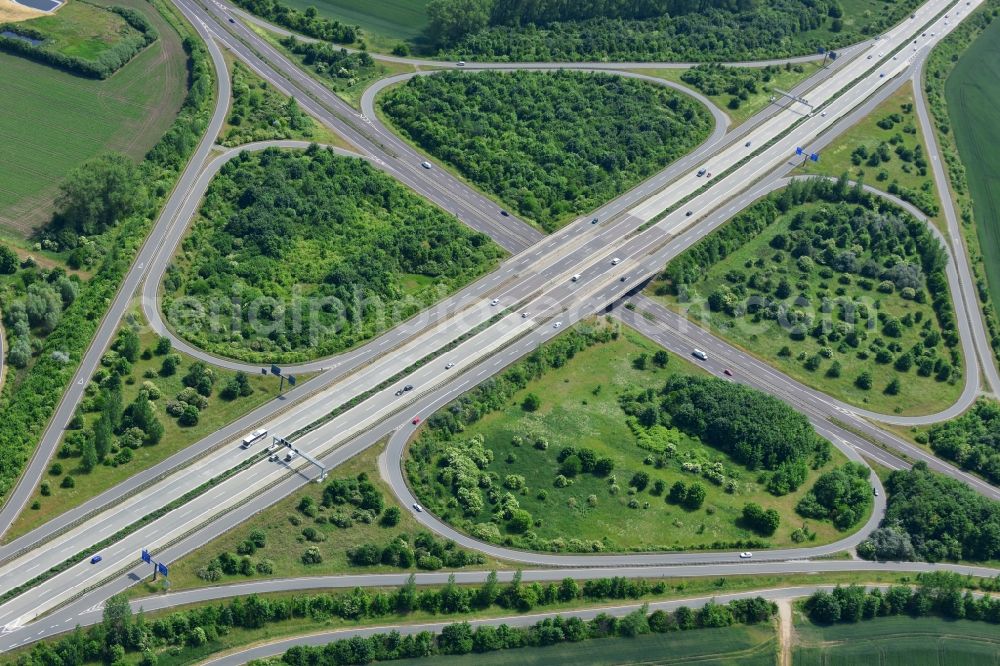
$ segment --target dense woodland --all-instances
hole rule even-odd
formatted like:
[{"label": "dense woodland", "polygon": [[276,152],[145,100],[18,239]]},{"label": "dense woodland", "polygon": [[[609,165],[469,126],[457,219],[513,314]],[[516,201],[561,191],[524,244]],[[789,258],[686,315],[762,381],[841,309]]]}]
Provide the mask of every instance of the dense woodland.
[{"label": "dense woodland", "polygon": [[225,165],[210,186],[198,218],[182,245],[182,252],[165,278],[167,316],[180,333],[209,351],[247,359],[298,360],[339,352],[395,324],[490,269],[503,253],[486,235],[473,232],[361,160],[336,156],[332,151],[313,146],[303,152],[272,149],[257,153],[244,153]]},{"label": "dense woodland", "polygon": [[959,417],[933,425],[927,433],[918,435],[919,440],[929,443],[936,454],[953,461],[965,469],[981,474],[992,483],[1000,485],[1000,403],[986,399],[980,399],[971,410]]},{"label": "dense woodland", "polygon": [[235,0],[234,4],[254,14],[302,34],[322,40],[343,44],[351,44],[360,37],[360,27],[347,25],[337,21],[320,17],[314,7],[310,7],[303,11],[288,6],[276,0]]},{"label": "dense woodland", "polygon": [[393,124],[424,150],[456,168],[462,175],[550,232],[575,215],[593,209],[683,155],[707,137],[713,123],[706,108],[669,88],[611,75],[563,71],[553,73],[517,72],[448,73],[416,77],[385,94],[380,105]]},{"label": "dense woodland", "polygon": [[873,34],[906,15],[917,2],[900,0],[879,5],[863,16],[845,17],[843,7],[834,0],[778,0],[765,3],[753,0],[693,2],[674,0],[635,2],[566,2],[562,0],[531,2],[516,0],[432,0],[427,7],[429,18],[428,39],[446,55],[489,60],[531,61],[642,60],[666,61],[677,60],[744,60],[814,53],[818,47],[835,48]]},{"label": "dense woodland", "polygon": [[[27,368],[15,378],[7,377],[0,399],[0,468],[0,496],[5,496],[19,475],[50,418],[135,254],[146,234],[162,198],[170,191],[182,166],[200,138],[211,112],[213,97],[212,72],[206,51],[199,41],[186,37],[183,43],[190,73],[188,94],[175,122],[137,168],[144,187],[135,189],[139,202],[105,198],[109,182],[120,175],[117,159],[98,159],[81,167],[68,177],[62,193],[74,193],[61,206],[54,224],[42,232],[41,243],[51,249],[69,250],[68,264],[73,267],[90,262],[94,275],[81,284],[74,302],[62,311],[54,328],[31,344],[32,356]],[[77,229],[107,228],[102,236],[81,238]],[[109,215],[107,206],[117,207],[118,213]],[[95,207],[89,210],[84,204],[88,201]],[[88,173],[104,170],[111,172],[102,174]]]},{"label": "dense woodland", "polygon": [[48,34],[24,23],[0,23],[0,32],[10,32],[43,42],[37,46],[23,39],[0,35],[0,50],[15,54],[85,77],[105,79],[110,76],[158,38],[157,30],[139,11],[125,7],[112,7],[107,10],[120,16],[131,30],[123,30],[118,41],[100,52],[94,60],[64,53],[48,46],[46,42]]},{"label": "dense woodland", "polygon": [[918,559],[934,562],[946,560],[986,561],[1000,559],[1000,503],[986,498],[962,482],[928,470],[921,461],[910,470],[892,471],[885,483],[888,499],[887,511],[880,528],[858,547],[859,554],[868,558],[895,560]]},{"label": "dense woodland", "polygon": [[[143,666],[154,666],[164,649],[178,655],[183,648],[202,648],[201,654],[233,629],[262,630],[295,619],[307,619],[319,624],[334,618],[354,622],[365,619],[405,620],[415,610],[443,616],[494,608],[520,612],[581,599],[591,601],[638,599],[666,591],[666,584],[620,578],[604,578],[587,581],[581,586],[571,578],[545,585],[521,582],[521,572],[516,572],[511,583],[499,583],[493,571],[479,587],[459,587],[452,576],[447,585],[436,588],[417,588],[412,577],[394,592],[355,588],[349,592],[302,594],[284,598],[271,598],[252,595],[178,611],[151,621],[142,614],[132,615],[126,595],[115,595],[105,603],[102,622],[86,630],[80,628],[58,640],[37,642],[17,659],[18,666],[80,666],[92,662],[125,663],[126,654],[134,654]],[[362,664],[391,659],[442,654],[462,654],[613,636],[632,637],[642,634],[767,622],[778,612],[774,603],[758,597],[736,600],[723,606],[712,602],[696,611],[684,606],[669,614],[659,610],[650,614],[644,605],[625,617],[617,618],[602,614],[587,623],[575,617],[547,619],[528,627],[479,627],[474,632],[466,622],[446,626],[438,636],[427,631],[404,637],[397,632],[340,640],[318,648],[295,647],[274,663],[308,666]]]}]

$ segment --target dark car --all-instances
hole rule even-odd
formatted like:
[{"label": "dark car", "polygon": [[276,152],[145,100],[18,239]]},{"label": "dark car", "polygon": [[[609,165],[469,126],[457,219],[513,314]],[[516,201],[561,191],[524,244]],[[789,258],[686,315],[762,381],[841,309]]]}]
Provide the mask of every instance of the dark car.
[{"label": "dark car", "polygon": [[505,217],[509,217],[509,215],[508,211],[504,210],[502,210],[501,209],[500,214]]},{"label": "dark car", "polygon": [[96,555],[91,558],[90,563],[92,564],[96,564],[102,561],[102,556],[100,555]]},{"label": "dark car", "polygon": [[689,210],[685,213],[685,216],[691,216],[693,213],[693,211]]},{"label": "dark car", "polygon": [[414,388],[413,385],[408,384],[404,386],[403,391],[406,392],[410,391]]},{"label": "dark car", "polygon": [[623,282],[625,282],[627,279],[627,275],[624,275],[620,277],[620,281]]},{"label": "dark car", "polygon": [[724,374],[727,376],[733,376],[733,372],[729,369],[728,368],[724,370]]},{"label": "dark car", "polygon": [[229,20],[229,22],[235,24],[235,20],[231,17],[227,20]]},{"label": "dark car", "polygon": [[595,218],[592,219],[591,224],[598,224],[599,220],[599,219],[595,217]]}]

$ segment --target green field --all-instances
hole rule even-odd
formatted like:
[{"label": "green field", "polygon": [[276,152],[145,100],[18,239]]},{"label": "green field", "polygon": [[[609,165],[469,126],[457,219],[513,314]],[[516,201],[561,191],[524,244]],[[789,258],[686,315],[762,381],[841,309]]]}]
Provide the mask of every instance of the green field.
[{"label": "green field", "polygon": [[[823,151],[819,162],[806,161],[795,172],[839,177],[846,172],[852,179],[891,193],[913,204],[938,223],[939,200],[925,152],[926,144],[913,109],[914,98],[911,84],[907,84],[879,105],[865,118],[842,135]],[[888,161],[879,158],[877,165],[872,157],[883,143],[888,145]],[[898,123],[894,118],[893,114],[898,114]],[[880,128],[879,121],[886,125]]]},{"label": "green field", "polygon": [[[961,390],[961,381],[937,378],[935,364],[950,362],[950,351],[940,340],[940,328],[927,294],[924,303],[903,297],[899,289],[883,294],[857,273],[845,274],[819,262],[804,264],[776,248],[776,238],[791,238],[786,248],[791,251],[801,233],[798,219],[818,221],[814,230],[840,236],[824,221],[853,216],[854,205],[820,202],[796,206],[723,259],[700,271],[697,278],[685,287],[688,301],[681,302],[670,283],[656,282],[651,289],[660,301],[692,318],[739,347],[747,350],[795,379],[844,401],[886,413],[933,413],[955,402]],[[762,304],[757,312],[744,312],[728,303],[714,312],[712,302],[719,295],[733,293],[740,304],[759,298]],[[840,307],[832,304],[839,299],[850,299],[863,305],[853,323],[847,322]],[[763,316],[773,308],[770,292],[778,284],[777,302],[785,303],[788,310],[785,316]],[[800,319],[815,323],[828,316],[830,330],[817,336],[813,323],[804,325],[797,333],[794,323]],[[871,251],[855,244],[868,232],[864,232],[854,240],[838,239],[858,250],[858,261],[867,261]],[[908,353],[912,364],[907,370],[897,370],[895,360]],[[871,385],[867,390],[856,381],[865,371],[871,375]],[[885,316],[903,324],[891,332],[883,326]],[[820,304],[830,298],[830,312],[824,315]],[[920,363],[930,363],[925,376],[916,370]],[[895,394],[888,388],[894,379],[898,381]],[[869,223],[854,222],[860,230]],[[781,284],[788,286],[782,297]]]},{"label": "green field", "polygon": [[794,627],[797,637],[793,652],[793,663],[797,666],[821,665],[826,666],[951,666],[995,666],[1000,663],[1000,634],[995,624],[964,620],[952,621],[931,617],[914,618],[899,616],[878,618],[857,623],[820,626],[804,621]]},{"label": "green field", "polygon": [[577,643],[563,643],[553,646],[512,649],[486,653],[457,656],[435,656],[424,658],[400,660],[391,663],[401,666],[565,666],[614,664],[618,665],[633,664],[658,665],[695,663],[710,666],[766,666],[776,664],[776,639],[772,625],[757,626],[740,626],[643,635],[633,638],[613,638],[588,640]]},{"label": "green field", "polygon": [[[833,459],[817,471],[813,469],[798,490],[777,498],[766,491],[758,475],[720,451],[677,431],[676,453],[657,469],[650,451],[640,448],[617,401],[630,388],[661,388],[671,375],[701,373],[683,358],[671,357],[665,370],[649,364],[646,370],[637,370],[632,364],[640,354],[652,355],[658,346],[626,328],[617,340],[596,344],[577,353],[563,365],[531,381],[526,389],[516,392],[504,406],[469,426],[451,442],[483,435],[486,449],[493,451],[493,460],[483,469],[502,484],[509,474],[523,476],[527,490],[514,491],[518,504],[539,521],[529,529],[540,539],[562,544],[563,549],[580,550],[572,541],[599,542],[604,550],[684,550],[755,538],[754,532],[736,523],[746,502],[778,510],[782,520],[777,532],[766,540],[776,547],[795,547],[791,532],[805,523],[817,537],[807,545],[828,543],[844,536],[826,521],[803,520],[793,509],[820,473],[844,462],[842,454],[833,448]],[[443,518],[467,528],[489,521],[495,506],[486,501],[479,514],[467,519],[452,497],[451,489],[442,485],[423,460],[425,441],[414,442],[406,464],[411,486],[424,505]],[[559,472],[558,453],[565,446],[585,447],[614,461],[613,475],[605,479],[590,473],[577,474],[568,487],[559,488],[553,481]],[[668,489],[677,481],[689,484],[699,480],[708,492],[702,509],[691,510],[666,502],[666,493],[657,496],[650,491],[658,480]],[[735,491],[731,493],[692,472],[682,470],[682,462],[692,459],[722,463],[726,478],[735,480]],[[649,487],[632,495],[628,485],[634,473],[642,471],[649,475]],[[520,405],[528,393],[541,395],[541,405],[534,413],[526,413]],[[448,441],[430,444],[433,452],[452,444]],[[532,444],[540,437],[549,443],[543,451]]]},{"label": "green field", "polygon": [[946,82],[945,91],[949,114],[962,162],[965,167],[987,279],[994,308],[1000,300],[1000,154],[993,149],[1000,141],[1000,125],[996,120],[997,110],[1000,106],[1000,22],[994,21],[972,44],[963,54]]},{"label": "green field", "polygon": [[[132,367],[132,373],[124,382],[122,388],[123,405],[127,405],[133,401],[145,381],[151,381],[163,394],[155,403],[159,421],[164,425],[164,433],[160,443],[134,449],[132,461],[122,465],[98,465],[88,474],[77,469],[80,459],[76,457],[53,459],[65,469],[62,475],[47,474],[43,479],[51,488],[51,496],[42,496],[37,487],[28,503],[39,502],[40,508],[23,511],[4,536],[4,541],[9,541],[97,495],[142,470],[147,469],[273,398],[277,392],[277,379],[269,376],[250,375],[249,380],[255,391],[249,396],[226,401],[218,396],[219,390],[234,373],[227,371],[217,371],[216,388],[196,426],[184,427],[164,412],[164,405],[183,389],[182,378],[194,359],[184,354],[179,354],[182,359],[178,372],[168,378],[156,374],[163,360],[161,356],[138,360]],[[147,329],[140,332],[141,349],[146,349],[155,345],[157,336]],[[73,488],[61,488],[62,477],[71,475],[76,483]],[[97,414],[85,414],[85,423],[89,426],[96,420]],[[155,376],[148,379],[143,376],[148,370]]]},{"label": "green field", "polygon": [[756,93],[749,94],[747,100],[741,100],[739,108],[733,109],[728,105],[733,96],[725,93],[717,94],[709,94],[704,90],[685,82],[681,77],[688,70],[676,68],[652,69],[640,69],[628,70],[640,74],[651,75],[694,88],[706,94],[706,96],[729,116],[734,126],[737,126],[769,105],[773,89],[788,91],[820,70],[816,63],[803,63],[795,68],[782,69],[761,86]]},{"label": "green field", "polygon": [[67,4],[52,14],[20,22],[19,25],[39,31],[45,35],[44,49],[87,60],[96,60],[102,53],[116,44],[122,37],[137,34],[136,30],[127,24],[121,16],[93,4],[79,0],[69,0]]},{"label": "green field", "polygon": [[151,4],[137,0],[116,0],[117,4],[138,8],[158,29],[160,37],[112,77],[102,81],[81,78],[20,57],[0,53],[0,83],[6,98],[0,118],[0,137],[4,158],[0,162],[0,234],[23,238],[48,221],[59,184],[69,171],[83,162],[106,150],[121,151],[138,161],[156,143],[173,120],[185,95],[186,77],[185,56],[178,35]]},{"label": "green field", "polygon": [[392,43],[402,40],[409,41],[418,41],[427,22],[427,18],[424,8],[429,0],[379,0],[375,2],[358,2],[358,0],[286,0],[285,4],[301,10],[311,7],[315,7],[319,15],[338,20],[344,23],[361,26],[363,33],[363,37],[370,46],[391,48]]},{"label": "green field", "polygon": [[[371,572],[384,573],[401,571],[398,567],[382,565],[367,567],[352,566],[348,561],[346,553],[348,549],[367,543],[388,544],[395,535],[401,533],[416,534],[422,530],[408,509],[400,506],[388,485],[379,477],[376,459],[384,447],[384,443],[367,449],[329,472],[330,479],[352,478],[363,471],[383,494],[386,508],[394,506],[401,509],[400,523],[392,528],[355,521],[352,527],[340,528],[329,522],[318,523],[302,515],[296,508],[305,496],[320,503],[323,493],[323,485],[310,484],[258,514],[251,523],[216,538],[171,564],[171,590],[200,587],[211,584],[225,584],[247,580],[243,575],[224,576],[216,583],[210,583],[197,576],[197,572],[222,552],[234,553],[251,528],[264,530],[268,544],[256,553],[256,558],[268,558],[274,565],[273,577],[296,577],[322,574]],[[304,565],[300,557],[305,548],[314,545],[319,548],[324,558],[320,565]],[[310,525],[327,538],[323,543],[303,543],[302,530]],[[133,588],[136,596],[161,591],[159,587],[147,583]],[[494,559],[472,569],[509,568]],[[253,578],[269,578],[273,575],[254,574]],[[325,508],[319,515],[329,515]],[[291,517],[301,524],[294,525]]]}]

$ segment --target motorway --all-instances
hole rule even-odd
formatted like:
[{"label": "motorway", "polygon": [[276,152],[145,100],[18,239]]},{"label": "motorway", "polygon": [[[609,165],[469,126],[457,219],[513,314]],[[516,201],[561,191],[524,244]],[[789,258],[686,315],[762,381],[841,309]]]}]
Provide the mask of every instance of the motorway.
[{"label": "motorway", "polygon": [[[556,334],[555,321],[570,323],[599,310],[635,287],[634,276],[656,273],[669,258],[730,216],[721,206],[746,192],[746,185],[785,163],[796,141],[818,135],[894,77],[905,72],[912,63],[884,64],[885,79],[869,69],[860,55],[809,92],[814,104],[826,102],[827,116],[804,116],[801,110],[782,108],[744,134],[762,148],[745,164],[699,193],[702,182],[691,179],[687,162],[667,187],[638,198],[644,200],[594,228],[579,222],[542,241],[462,293],[466,298],[446,320],[436,308],[394,346],[352,368],[311,382],[268,423],[272,431],[288,435],[356,395],[378,389],[380,384],[465,332],[491,319],[498,309],[487,306],[480,290],[490,287],[505,309],[517,306],[510,314],[406,377],[419,388],[405,402],[392,399],[393,384],[297,440],[295,444],[334,464],[393,430],[406,433],[411,414],[429,414],[434,404],[448,401]],[[197,499],[103,551],[106,561],[128,564],[141,547],[190,549],[199,534],[205,535],[207,519],[228,510],[209,530],[217,535],[228,522],[266,505],[265,500],[307,481],[308,475],[280,464],[258,463]],[[208,451],[181,474],[170,475],[62,534],[46,539],[44,553],[30,552],[4,559],[0,574],[13,586],[74,554],[82,542],[93,543],[224,470],[254,452],[238,453],[232,445]],[[0,608],[0,623],[8,625],[4,640],[23,643],[28,633],[18,628],[36,615],[97,585],[103,595],[130,578],[79,564]],[[659,217],[660,211],[687,196],[698,215],[685,216],[678,209],[639,234],[628,233]],[[726,166],[743,158],[742,141],[730,142],[705,163]],[[851,453],[864,439],[843,430],[843,438],[827,423],[833,442]],[[453,195],[462,184],[436,169],[433,189]],[[198,202],[192,177],[173,208],[194,210]],[[910,42],[903,25],[886,34],[879,48]],[[705,555],[660,554],[661,562],[707,561]],[[165,226],[180,234],[190,218],[173,214]],[[934,1],[920,10],[915,26],[945,5]],[[156,237],[159,256],[169,259],[165,229]],[[496,225],[484,223],[481,216],[468,216],[470,225],[481,224],[486,233],[496,232]],[[506,238],[512,249],[528,238],[523,229]],[[802,119],[788,136],[780,136],[792,117]],[[568,273],[579,272],[585,276],[580,285],[569,284]],[[856,79],[851,95],[833,96]],[[456,359],[457,367],[445,373],[446,357]],[[401,172],[422,174],[414,161],[411,169],[396,167]],[[193,10],[194,24],[211,17]],[[616,268],[610,265],[611,254],[625,258]],[[622,565],[644,556],[622,555]],[[531,316],[523,319],[515,313],[530,308]],[[378,155],[368,157],[391,172]],[[679,233],[697,222],[696,233]],[[203,37],[210,26],[207,21],[198,28]],[[776,137],[774,145],[766,148],[769,137]],[[241,56],[238,43],[229,46]],[[150,265],[139,259],[136,268]],[[187,11],[193,6],[178,2]]]}]

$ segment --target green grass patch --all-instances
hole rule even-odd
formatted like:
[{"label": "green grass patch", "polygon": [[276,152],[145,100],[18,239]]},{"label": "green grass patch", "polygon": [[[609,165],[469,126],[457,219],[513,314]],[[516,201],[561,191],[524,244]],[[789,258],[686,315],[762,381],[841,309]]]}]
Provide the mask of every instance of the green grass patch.
[{"label": "green grass patch", "polygon": [[772,624],[705,629],[667,634],[647,634],[629,638],[606,638],[542,647],[520,648],[487,653],[452,656],[435,655],[430,657],[392,661],[400,666],[475,666],[558,665],[575,666],[579,664],[641,664],[658,665],[695,663],[710,666],[734,665],[745,666],[768,666],[776,664],[776,637]]},{"label": "green grass patch", "polygon": [[[340,507],[329,510],[322,508],[323,485],[309,484],[258,514],[248,524],[220,536],[171,564],[170,589],[175,590],[238,582],[250,579],[334,574],[339,573],[379,573],[400,572],[400,567],[390,565],[356,566],[348,561],[347,550],[370,543],[386,546],[398,534],[415,535],[423,531],[408,509],[399,505],[390,488],[378,475],[377,457],[384,448],[384,442],[365,450],[329,472],[329,479],[353,478],[362,473],[382,492],[386,508],[393,507],[399,510],[400,518],[397,525],[389,527],[381,525],[378,521],[368,524],[356,519],[350,527],[340,528],[328,520]],[[273,568],[271,573],[254,572],[251,577],[242,574],[224,575],[216,581],[208,581],[198,576],[198,572],[223,552],[235,553],[251,529],[264,531],[267,545],[255,552],[253,560],[269,559]],[[308,547],[317,547],[324,560],[319,564],[304,564],[300,557]],[[317,517],[322,517],[320,522],[303,514],[298,508],[307,496],[318,506]],[[133,588],[133,596],[161,592],[160,586],[147,582]],[[321,535],[322,541],[308,542],[302,538],[302,530],[310,526]],[[489,560],[471,569],[509,568],[501,561]]]},{"label": "green grass patch", "polygon": [[733,126],[738,126],[770,104],[770,100],[776,88],[787,92],[819,70],[817,63],[808,62],[794,65],[788,64],[782,67],[775,66],[762,68],[722,67],[709,70],[721,72],[722,76],[705,78],[690,74],[692,69],[669,68],[659,69],[640,69],[628,70],[640,74],[646,74],[691,87],[704,94],[730,117]]},{"label": "green grass patch", "polygon": [[355,0],[285,0],[285,4],[304,11],[313,6],[319,15],[347,24],[359,26],[362,30],[362,39],[374,50],[388,51],[399,41],[419,42],[427,21],[425,9],[428,0],[383,0],[371,3],[360,3]]},{"label": "green grass patch", "polygon": [[949,119],[952,123],[954,138],[964,167],[986,279],[993,302],[1000,300],[1000,174],[1000,156],[991,149],[1000,139],[1000,127],[996,122],[996,111],[1000,106],[1000,21],[994,20],[962,55],[948,77],[944,89]]},{"label": "green grass patch", "polygon": [[955,621],[932,617],[916,618],[897,616],[871,619],[854,624],[837,624],[829,626],[820,626],[804,620],[795,625],[796,644],[793,648],[793,663],[805,666],[813,664],[828,666],[850,665],[855,666],[898,664],[917,666],[943,664],[984,665],[995,666],[1000,648],[1000,637],[994,624],[964,620]]},{"label": "green grass patch", "polygon": [[839,137],[823,151],[819,162],[805,161],[795,172],[838,177],[847,172],[852,180],[861,181],[895,195],[917,207],[941,226],[944,222],[937,218],[940,211],[940,203],[928,162],[926,147],[914,108],[913,86],[909,82],[873,110],[868,116]]},{"label": "green grass patch", "polygon": [[[158,444],[136,448],[129,463],[98,465],[88,474],[79,469],[79,457],[57,457],[53,464],[59,464],[62,472],[58,474],[46,474],[42,482],[48,486],[50,495],[44,496],[37,487],[29,501],[29,507],[37,502],[40,508],[23,511],[3,537],[8,541],[14,539],[56,516],[79,505],[142,470],[149,468],[276,396],[277,378],[250,374],[249,380],[254,392],[249,396],[227,401],[218,397],[219,390],[235,373],[218,369],[216,387],[196,425],[189,427],[180,426],[177,420],[164,413],[163,405],[183,389],[182,379],[193,358],[185,354],[178,354],[182,359],[178,373],[169,377],[162,377],[157,373],[164,357],[154,355],[147,359],[140,359],[132,367],[132,372],[123,379],[122,401],[126,406],[135,399],[144,382],[150,381],[163,396],[155,402],[158,419],[164,425],[164,435]],[[154,347],[158,336],[146,329],[139,335],[143,349]],[[84,427],[91,427],[97,419],[97,413],[84,415]],[[64,488],[61,484],[66,476],[73,476],[74,488]],[[96,385],[92,381],[88,387],[88,396],[96,395]],[[67,453],[75,452],[75,447],[67,445],[64,437],[63,447]],[[109,461],[116,452],[113,448]]]},{"label": "green grass patch", "polygon": [[385,91],[378,101],[383,114],[409,139],[436,158],[456,169],[462,176],[548,231],[553,231],[580,214],[606,202],[690,151],[708,136],[713,122],[706,109],[681,93],[651,83],[604,74],[569,72],[544,73],[522,71],[469,73],[451,72],[412,78],[406,84]]},{"label": "green grass patch", "polygon": [[[917,241],[899,242],[908,235],[938,245],[923,224],[904,215],[909,223],[890,220],[896,213],[880,214],[845,203],[813,202],[787,206],[778,199],[765,199],[735,218],[731,225],[764,224],[743,234],[738,226],[720,229],[669,265],[664,275],[650,288],[656,298],[803,383],[853,404],[887,413],[933,413],[954,403],[961,391],[961,359],[956,349],[948,347],[953,334],[942,329],[939,309],[952,321],[950,302],[930,303],[941,295],[941,271],[924,278]],[[884,282],[886,262],[909,262],[914,278],[909,291]],[[871,231],[890,223],[896,231],[874,235]],[[928,289],[926,278],[939,287]]]},{"label": "green grass patch", "polygon": [[[501,494],[510,492],[534,520],[523,538],[560,550],[681,550],[717,547],[758,539],[754,532],[738,524],[744,505],[750,501],[778,511],[782,521],[775,535],[766,541],[773,546],[794,546],[793,531],[805,525],[814,537],[810,543],[830,543],[843,535],[826,521],[804,520],[793,510],[819,473],[845,461],[836,449],[831,462],[809,474],[798,490],[777,498],[764,490],[765,478],[725,454],[673,429],[671,435],[676,451],[659,466],[653,464],[658,456],[640,446],[619,404],[620,395],[633,389],[660,389],[671,376],[701,374],[697,368],[681,358],[671,357],[665,369],[648,362],[645,370],[635,369],[636,358],[653,356],[660,347],[626,328],[616,339],[595,344],[575,353],[559,367],[548,370],[500,404],[498,398],[491,398],[496,408],[456,436],[465,442],[480,435],[493,460],[483,468]],[[501,541],[510,537],[502,532],[491,537],[480,526],[489,524],[496,507],[488,501],[471,517],[462,510],[436,469],[429,467],[427,455],[435,457],[454,443],[423,438],[412,444],[407,464],[410,483],[420,500],[439,516],[488,540]],[[560,450],[567,446],[592,449],[598,458],[608,457],[614,464],[613,474],[604,478],[592,473],[579,473],[565,487],[560,480]],[[702,508],[690,510],[666,501],[667,492],[653,494],[658,481],[668,490],[675,482],[701,482],[707,491]],[[703,478],[695,471],[684,471],[684,463],[701,460],[706,471],[718,462],[732,492]],[[638,471],[649,475],[647,488],[630,495],[630,481]],[[522,405],[529,394],[541,397],[537,410],[528,413]],[[427,420],[432,425],[446,420],[447,408]],[[530,373],[534,370],[515,368],[512,372]],[[534,444],[544,440],[544,450]]]},{"label": "green grass patch", "polygon": [[56,13],[20,22],[16,26],[33,29],[45,37],[43,48],[69,56],[93,61],[99,59],[101,55],[121,40],[138,33],[122,17],[103,7],[81,0],[69,0]]},{"label": "green grass patch", "polygon": [[[11,236],[23,238],[49,220],[59,184],[73,168],[106,150],[122,152],[138,161],[157,142],[174,120],[186,92],[187,74],[180,37],[165,19],[147,3],[136,0],[114,0],[119,5],[145,8],[140,10],[158,30],[160,37],[112,77],[104,80],[85,79],[18,56],[0,53],[0,85],[8,94],[0,118],[0,140],[4,147],[4,158],[0,163],[0,227]],[[90,7],[74,1],[57,15],[76,6]]]}]

